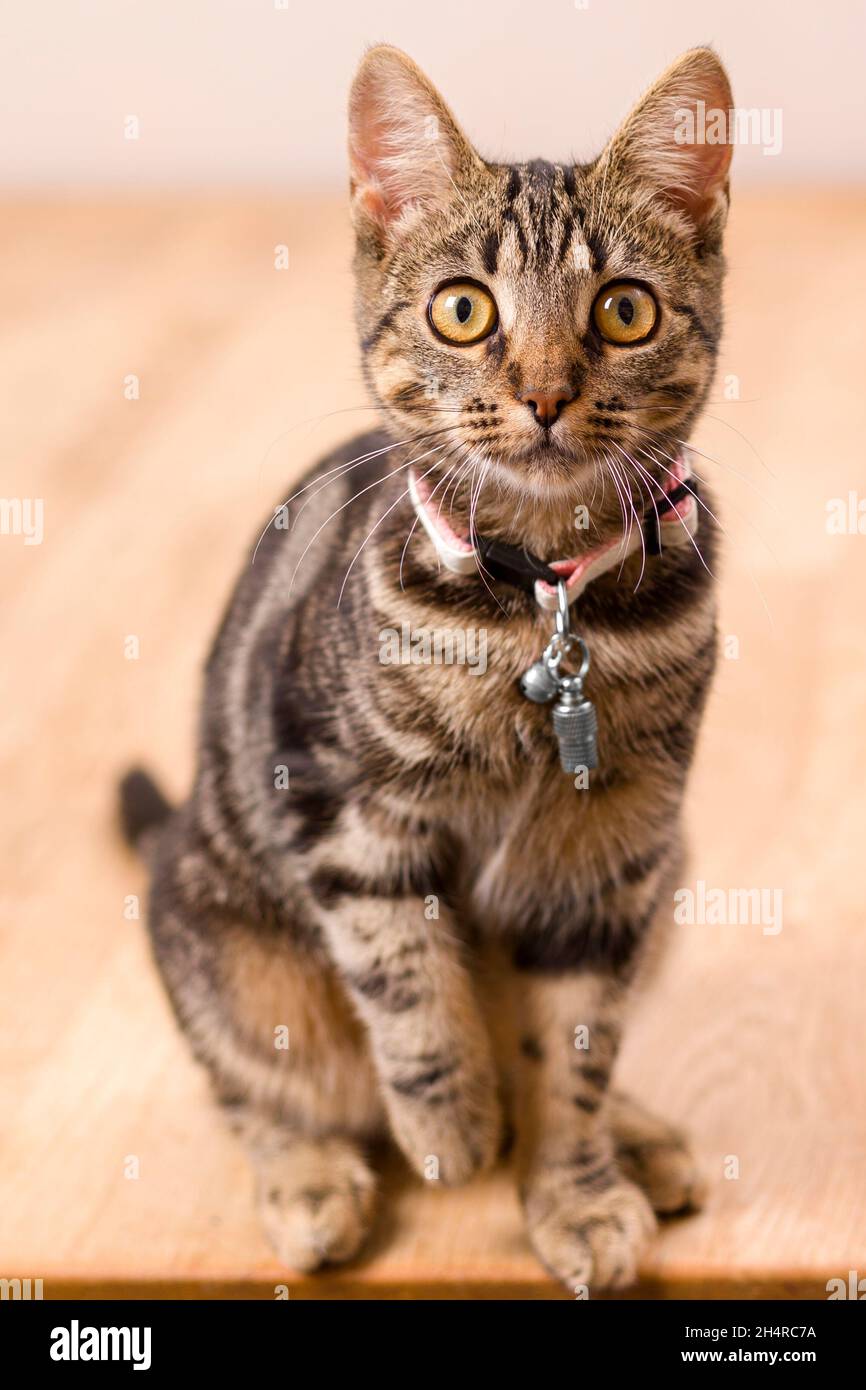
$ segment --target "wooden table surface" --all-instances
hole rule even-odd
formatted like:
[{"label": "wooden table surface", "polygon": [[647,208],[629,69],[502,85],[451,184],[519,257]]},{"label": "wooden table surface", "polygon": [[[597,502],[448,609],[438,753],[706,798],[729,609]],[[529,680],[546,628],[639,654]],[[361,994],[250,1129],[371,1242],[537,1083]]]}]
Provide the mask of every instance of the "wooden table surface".
[{"label": "wooden table surface", "polygon": [[[246,1159],[222,1127],[171,1018],[128,901],[146,890],[143,869],[118,841],[112,819],[115,778],[131,759],[145,758],[178,796],[188,786],[201,661],[250,539],[311,457],[369,422],[351,331],[348,233],[340,203],[262,200],[6,204],[0,224],[0,392],[3,396],[4,496],[44,499],[44,542],[0,535],[4,842],[0,952],[0,1277],[42,1277],[46,1294],[227,1293],[269,1297],[284,1282],[293,1296],[562,1296],[540,1269],[524,1238],[507,1172],[449,1194],[396,1174],[369,1254],[346,1272],[305,1280],[278,1268],[257,1226]],[[711,702],[690,797],[694,877],[712,886],[783,889],[783,930],[771,936],[758,925],[680,927],[662,973],[633,1020],[620,1079],[693,1131],[711,1186],[704,1214],[667,1225],[646,1262],[642,1296],[755,1295],[825,1296],[826,1280],[866,1269],[866,1032],[862,999],[866,970],[863,922],[866,534],[828,535],[827,500],[866,494],[862,329],[866,257],[866,200],[862,194],[810,191],[780,195],[738,194],[731,219],[728,327],[717,386],[696,440],[720,498],[726,532],[722,631],[729,640]],[[274,268],[277,246],[288,246],[289,269]],[[139,378],[139,399],[124,396],[129,376]]]}]

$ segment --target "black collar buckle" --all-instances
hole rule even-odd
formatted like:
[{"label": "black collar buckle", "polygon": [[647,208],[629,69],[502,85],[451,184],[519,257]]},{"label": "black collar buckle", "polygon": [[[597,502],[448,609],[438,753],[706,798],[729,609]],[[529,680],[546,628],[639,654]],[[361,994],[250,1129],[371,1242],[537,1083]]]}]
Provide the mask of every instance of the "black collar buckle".
[{"label": "black collar buckle", "polygon": [[476,541],[478,554],[484,569],[493,579],[533,592],[536,581],[542,580],[554,586],[558,583],[559,577],[547,564],[526,550],[507,543],[478,535]]}]

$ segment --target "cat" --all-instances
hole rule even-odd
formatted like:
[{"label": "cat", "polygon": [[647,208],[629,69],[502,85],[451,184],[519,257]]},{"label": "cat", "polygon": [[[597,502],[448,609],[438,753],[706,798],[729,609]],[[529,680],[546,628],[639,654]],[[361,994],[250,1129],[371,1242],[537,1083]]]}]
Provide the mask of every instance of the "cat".
[{"label": "cat", "polygon": [[[350,94],[351,201],[355,232],[356,313],[365,378],[385,424],[322,460],[272,517],[238,583],[207,662],[197,771],[190,799],[173,810],[145,772],[131,771],[120,789],[125,832],[151,863],[150,939],[178,1020],[253,1162],[263,1228],[280,1260],[300,1272],[353,1259],[372,1226],[377,1184],[370,1154],[389,1135],[420,1177],[444,1186],[464,1183],[495,1162],[509,1140],[528,1236],[545,1267],[571,1290],[621,1288],[633,1281],[659,1214],[698,1207],[703,1186],[684,1136],[610,1085],[628,1001],[663,947],[682,859],[681,802],[716,655],[714,509],[689,483],[686,443],[711,386],[720,335],[730,145],[678,140],[680,114],[732,108],[728,77],[711,49],[690,50],[659,79],[592,164],[490,164],[477,155],[431,83],[400,50],[380,45],[364,55]],[[519,680],[549,642],[559,603],[592,659],[584,690],[597,711],[597,764],[562,772],[549,706],[524,697]],[[486,641],[483,673],[458,660],[384,659],[385,633],[464,635],[470,627]]]}]

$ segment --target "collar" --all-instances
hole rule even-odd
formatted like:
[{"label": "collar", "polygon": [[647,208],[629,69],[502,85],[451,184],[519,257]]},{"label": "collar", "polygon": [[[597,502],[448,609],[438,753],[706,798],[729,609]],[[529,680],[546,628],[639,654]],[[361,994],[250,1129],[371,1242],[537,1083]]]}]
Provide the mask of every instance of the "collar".
[{"label": "collar", "polygon": [[690,545],[699,527],[697,481],[689,473],[681,457],[676,459],[663,489],[664,495],[647,507],[638,523],[622,536],[577,557],[543,561],[521,548],[476,534],[476,543],[454,531],[431,495],[431,489],[424,478],[417,478],[413,469],[409,469],[409,491],[415,512],[445,567],[453,573],[467,575],[482,570],[493,578],[531,591],[540,608],[555,612],[558,605],[557,588],[564,577],[569,606],[582,594],[590,582],[621,563],[643,546],[648,555],[660,555],[664,548]]}]

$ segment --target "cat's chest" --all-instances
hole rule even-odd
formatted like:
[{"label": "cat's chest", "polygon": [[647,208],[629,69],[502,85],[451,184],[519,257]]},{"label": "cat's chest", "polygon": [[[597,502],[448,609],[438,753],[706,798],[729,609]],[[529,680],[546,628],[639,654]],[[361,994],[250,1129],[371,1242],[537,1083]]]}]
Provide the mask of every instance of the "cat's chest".
[{"label": "cat's chest", "polygon": [[[525,764],[519,782],[509,790],[481,785],[479,792],[462,800],[451,826],[459,841],[457,890],[462,914],[484,934],[497,931],[530,910],[534,903],[569,898],[594,877],[600,846],[617,844],[617,821],[621,814],[621,800],[608,797],[598,786],[575,786],[574,779],[562,772],[556,760],[540,764]],[[638,806],[645,792],[637,784],[628,790],[629,802]]]},{"label": "cat's chest", "polygon": [[[536,621],[494,626],[476,632],[470,643],[464,634],[450,649],[472,652],[476,664],[465,662],[443,668],[438,681],[426,684],[431,713],[445,730],[450,744],[460,749],[459,763],[467,779],[487,775],[492,795],[496,784],[519,789],[525,794],[530,773],[555,775],[559,758],[564,685],[541,661],[553,633],[553,621],[544,613]],[[671,659],[663,633],[657,636],[649,656],[633,638],[633,661],[627,640],[587,628],[585,632],[589,664],[584,690],[597,722],[599,739],[611,758],[617,755],[624,721],[634,733],[651,710],[641,692],[656,679],[663,685],[665,668]],[[559,676],[573,674],[580,664],[579,657],[559,667]],[[527,695],[527,673],[536,699]]]},{"label": "cat's chest", "polygon": [[[673,770],[680,780],[689,760],[694,725],[714,659],[715,606],[712,593],[704,589],[676,609],[659,601],[647,623],[603,620],[578,603],[570,614],[572,630],[586,640],[590,662],[583,691],[595,711],[597,763],[588,757],[577,778],[560,765],[560,733],[554,721],[561,692],[553,689],[550,700],[540,704],[526,697],[520,679],[539,660],[554,632],[555,616],[539,610],[478,620],[427,600],[416,605],[409,617],[380,632],[381,650],[376,703],[379,726],[396,730],[390,744],[409,760],[398,775],[407,797],[456,828],[458,824],[473,856],[495,851],[502,839],[502,825],[518,826],[517,834],[533,840],[552,805],[553,838],[560,834],[559,818],[570,842],[575,809],[588,784],[598,791],[643,779],[643,769],[657,761],[660,745],[678,753]],[[600,795],[593,795],[592,820],[598,818]],[[529,801],[536,807],[520,830]]]}]

